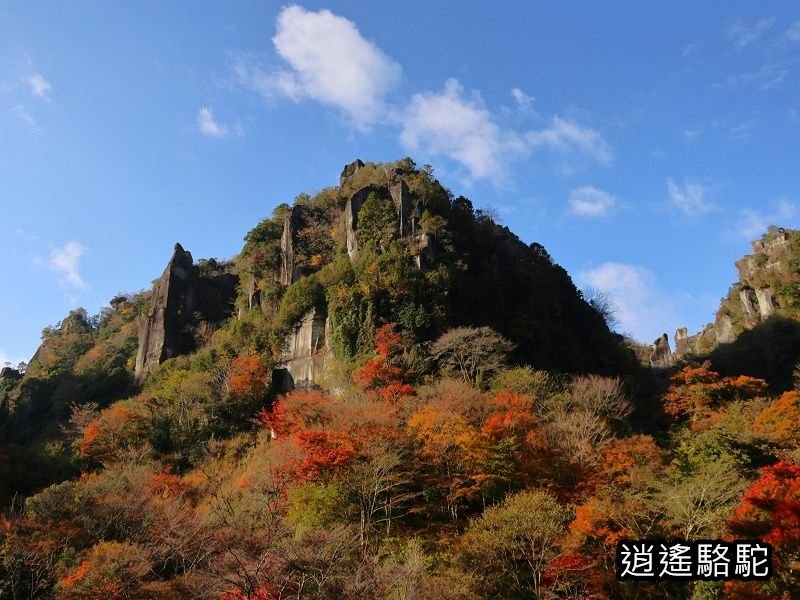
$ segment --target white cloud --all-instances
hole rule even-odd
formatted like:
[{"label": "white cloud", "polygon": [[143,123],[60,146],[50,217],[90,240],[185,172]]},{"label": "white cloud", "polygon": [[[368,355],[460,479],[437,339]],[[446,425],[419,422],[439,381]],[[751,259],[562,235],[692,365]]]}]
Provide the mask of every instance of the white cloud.
[{"label": "white cloud", "polygon": [[746,25],[744,20],[740,18],[736,19],[726,30],[728,36],[737,48],[742,49],[754,42],[764,34],[775,22],[774,17],[764,18],[759,20],[751,26]]},{"label": "white cloud", "polygon": [[797,205],[787,199],[782,198],[772,204],[770,209],[766,210],[748,209],[743,209],[740,213],[738,220],[730,228],[731,237],[748,241],[759,239],[767,230],[770,225],[781,226],[793,226],[799,214]]},{"label": "white cloud", "polygon": [[646,268],[635,265],[612,262],[606,262],[594,268],[578,272],[577,279],[579,284],[599,290],[610,297],[616,310],[615,316],[619,324],[617,329],[630,335],[638,341],[650,343],[665,331],[669,331],[680,324],[668,295],[659,292],[655,276]]},{"label": "white cloud", "polygon": [[562,118],[556,115],[552,120],[550,126],[542,130],[528,132],[525,136],[526,143],[532,148],[545,147],[562,152],[578,152],[585,155],[602,164],[609,164],[613,162],[613,153],[610,146],[600,133],[592,129],[583,127],[574,122]]},{"label": "white cloud", "polygon": [[294,5],[283,8],[277,19],[277,31],[272,40],[279,55],[288,65],[290,69],[273,72],[264,71],[259,67],[240,60],[235,67],[235,73],[240,83],[268,97],[283,95],[296,101],[306,98],[336,107],[346,114],[356,127],[364,129],[384,116],[384,97],[401,78],[402,68],[387,56],[374,44],[363,37],[354,23],[327,10],[315,12]]},{"label": "white cloud", "polygon": [[519,88],[516,87],[511,90],[511,94],[513,98],[516,102],[519,108],[526,111],[531,110],[535,99],[533,96],[529,96]]},{"label": "white cloud", "polygon": [[421,150],[451,158],[467,168],[472,178],[501,180],[506,173],[508,161],[524,157],[536,150],[547,149],[563,154],[580,153],[602,163],[609,163],[614,159],[609,146],[598,132],[555,116],[548,127],[541,130],[517,132],[500,126],[477,92],[467,95],[459,82],[452,78],[447,80],[442,92],[422,92],[413,95],[401,119],[401,142],[411,153]]},{"label": "white cloud", "polygon": [[682,185],[675,182],[672,178],[667,178],[667,184],[669,201],[669,205],[688,216],[696,216],[713,211],[714,207],[705,197],[705,187],[699,183],[686,181]]},{"label": "white cloud", "polygon": [[32,94],[37,97],[42,98],[46,98],[52,90],[51,84],[39,73],[35,73],[25,77],[25,81],[28,85]]},{"label": "white cloud", "polygon": [[198,112],[197,121],[198,130],[204,135],[208,137],[222,138],[227,136],[229,131],[227,126],[216,121],[210,108],[206,107],[202,107]]},{"label": "white cloud", "polygon": [[68,286],[76,288],[82,288],[87,287],[80,273],[80,261],[85,253],[86,249],[83,245],[75,241],[69,241],[62,246],[52,249],[50,255],[49,260],[47,264],[49,268],[57,274],[61,283]]},{"label": "white cloud", "polygon": [[463,97],[463,88],[456,79],[448,79],[442,93],[432,92],[418,93],[413,96],[402,119],[401,143],[412,152],[423,148],[429,153],[444,155],[466,166],[474,178],[497,178],[505,171],[504,160],[508,155],[524,151],[523,141],[512,133],[502,131],[484,105],[479,95],[473,93],[471,97]]},{"label": "white cloud", "polygon": [[570,213],[578,216],[589,217],[601,217],[610,213],[616,207],[616,199],[612,195],[607,193],[592,186],[585,186],[571,190],[568,203]]}]

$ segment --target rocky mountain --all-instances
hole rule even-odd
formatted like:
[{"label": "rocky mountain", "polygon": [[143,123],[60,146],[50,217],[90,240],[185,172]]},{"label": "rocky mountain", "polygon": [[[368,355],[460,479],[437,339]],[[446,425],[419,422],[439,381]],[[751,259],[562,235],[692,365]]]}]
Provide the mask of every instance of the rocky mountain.
[{"label": "rocky mountain", "polygon": [[[682,359],[700,356],[714,357],[723,362],[739,352],[737,348],[750,340],[778,335],[772,343],[784,344],[788,338],[780,332],[792,328],[791,324],[800,320],[800,232],[779,227],[771,227],[761,238],[750,243],[753,251],[735,262],[738,278],[721,301],[713,322],[708,324],[702,331],[689,335],[687,327],[678,328],[674,335],[675,349],[673,353],[666,334],[655,341],[650,361],[652,366],[659,368],[669,368]],[[800,354],[800,348],[785,347],[789,358]],[[757,357],[750,357],[750,363],[758,363]]]}]

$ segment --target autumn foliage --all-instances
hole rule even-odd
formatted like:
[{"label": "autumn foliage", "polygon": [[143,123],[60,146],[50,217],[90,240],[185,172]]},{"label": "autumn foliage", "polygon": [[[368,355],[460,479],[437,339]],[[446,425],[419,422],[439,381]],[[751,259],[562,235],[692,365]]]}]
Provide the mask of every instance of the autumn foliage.
[{"label": "autumn foliage", "polygon": [[767,386],[763,380],[743,375],[735,377],[724,377],[711,370],[708,362],[698,366],[688,365],[670,377],[670,385],[664,397],[664,411],[676,419],[700,420],[710,416],[714,409],[734,400],[753,398],[766,392]]},{"label": "autumn foliage", "polygon": [[364,388],[375,390],[380,397],[387,400],[392,400],[413,394],[414,388],[409,382],[411,373],[407,370],[395,365],[397,356],[402,350],[402,337],[396,330],[396,324],[390,323],[378,328],[375,332],[375,348],[377,355],[371,359],[360,369],[354,372],[353,379]]},{"label": "autumn foliage", "polygon": [[265,394],[268,377],[267,370],[259,356],[247,355],[237,356],[232,362],[228,376],[228,391],[233,398],[246,401],[262,399]]}]

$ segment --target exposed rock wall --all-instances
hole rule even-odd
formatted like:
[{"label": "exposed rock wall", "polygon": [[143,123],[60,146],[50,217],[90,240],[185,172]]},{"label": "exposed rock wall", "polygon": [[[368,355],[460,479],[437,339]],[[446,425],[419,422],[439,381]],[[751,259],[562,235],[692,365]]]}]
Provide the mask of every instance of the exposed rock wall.
[{"label": "exposed rock wall", "polygon": [[296,236],[302,225],[299,206],[295,206],[289,215],[287,215],[284,221],[284,227],[281,239],[281,259],[279,275],[279,281],[283,286],[287,286],[296,281],[300,276],[300,266],[296,263],[294,250],[296,243]]},{"label": "exposed rock wall", "polygon": [[[381,198],[391,199],[395,206],[398,220],[397,224],[399,237],[410,241],[409,245],[415,265],[422,269],[432,267],[435,261],[435,237],[420,231],[418,226],[419,210],[416,201],[402,177],[408,173],[404,170],[398,167],[386,169],[386,185],[369,185],[358,190],[348,199],[345,205],[343,222],[345,228],[347,251],[351,260],[355,260],[358,255],[359,240],[358,235],[358,214],[371,193]],[[361,167],[354,166],[362,163],[358,160],[344,167],[341,180],[342,184]]]},{"label": "exposed rock wall", "polygon": [[358,159],[344,166],[343,170],[340,176],[340,188],[344,186],[348,179],[353,176],[356,172],[365,166],[365,163],[359,159]]},{"label": "exposed rock wall", "polygon": [[294,389],[307,389],[318,383],[323,372],[325,364],[325,360],[331,353],[329,345],[329,321],[327,317],[327,312],[324,308],[318,307],[306,314],[298,326],[287,336],[280,362],[273,373],[273,384],[280,391],[285,392]]},{"label": "exposed rock wall", "polygon": [[135,380],[140,383],[157,368],[160,363],[169,358],[190,352],[195,349],[194,329],[202,320],[216,324],[228,318],[233,308],[237,278],[229,270],[222,268],[213,276],[200,275],[193,263],[192,254],[184,250],[180,244],[176,244],[172,256],[160,278],[155,281],[150,307],[146,318],[139,325],[139,344],[135,367]]},{"label": "exposed rock wall", "polygon": [[668,337],[666,333],[665,333],[653,342],[653,350],[650,357],[650,365],[654,368],[671,368],[675,363],[670,346]]},{"label": "exposed rock wall", "polygon": [[727,298],[723,298],[721,306],[716,315],[714,323],[707,325],[704,331],[694,336],[688,336],[685,328],[679,329],[675,333],[676,353],[680,358],[689,354],[702,354],[710,352],[718,345],[732,343],[742,331],[753,328],[773,315],[780,306],[774,285],[776,278],[787,267],[786,262],[792,251],[789,231],[779,228],[764,239],[753,241],[751,245],[753,252],[736,261],[735,265],[739,279]]}]

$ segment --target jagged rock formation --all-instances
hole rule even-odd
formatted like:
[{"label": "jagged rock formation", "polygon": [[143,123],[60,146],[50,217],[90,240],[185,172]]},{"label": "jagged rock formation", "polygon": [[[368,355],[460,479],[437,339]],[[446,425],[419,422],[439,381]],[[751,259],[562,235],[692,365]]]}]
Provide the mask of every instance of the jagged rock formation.
[{"label": "jagged rock formation", "polygon": [[18,370],[11,367],[3,367],[0,371],[0,381],[6,380],[4,381],[16,382],[22,378],[22,374]]},{"label": "jagged rock formation", "polygon": [[675,363],[666,332],[653,342],[653,350],[650,357],[650,365],[654,368],[671,368]]},{"label": "jagged rock formation", "polygon": [[374,194],[380,198],[386,198],[388,195],[388,189],[370,185],[360,189],[347,200],[344,211],[344,222],[346,237],[347,252],[351,260],[356,260],[358,256],[359,241],[357,232],[358,226],[358,215],[361,209],[371,194]]},{"label": "jagged rock formation", "polygon": [[300,266],[296,264],[294,248],[296,243],[297,234],[302,225],[299,206],[295,206],[285,218],[283,231],[280,244],[281,252],[281,258],[279,276],[279,281],[281,285],[286,286],[290,285],[300,277]]},{"label": "jagged rock formation", "polygon": [[359,170],[365,166],[365,163],[359,159],[356,160],[344,166],[343,170],[340,176],[340,188],[344,186],[347,180],[355,174]]},{"label": "jagged rock formation", "polygon": [[331,352],[328,342],[329,336],[329,322],[325,307],[317,307],[306,314],[300,323],[286,339],[280,362],[274,370],[272,376],[273,386],[277,391],[286,392],[296,388],[305,389],[312,387],[314,383],[318,382],[325,365],[325,360]]},{"label": "jagged rock formation", "polygon": [[211,267],[218,267],[214,273],[202,274],[194,264],[191,253],[184,250],[180,244],[175,244],[173,255],[162,275],[154,284],[150,308],[147,317],[139,325],[139,344],[135,367],[135,380],[140,383],[166,359],[193,351],[196,347],[193,329],[203,321],[215,324],[224,320],[230,315],[235,294],[236,276],[225,266],[218,266],[215,261]]},{"label": "jagged rock formation", "polygon": [[709,323],[702,332],[689,336],[686,328],[680,328],[675,332],[676,356],[683,357],[692,354],[707,354],[720,345],[733,343],[742,332],[752,329],[774,315],[782,308],[779,296],[781,291],[793,278],[790,264],[793,254],[800,250],[793,245],[793,231],[780,228],[772,228],[764,237],[751,243],[753,253],[745,256],[734,263],[740,280],[732,286],[727,298],[723,298],[713,324]]}]

